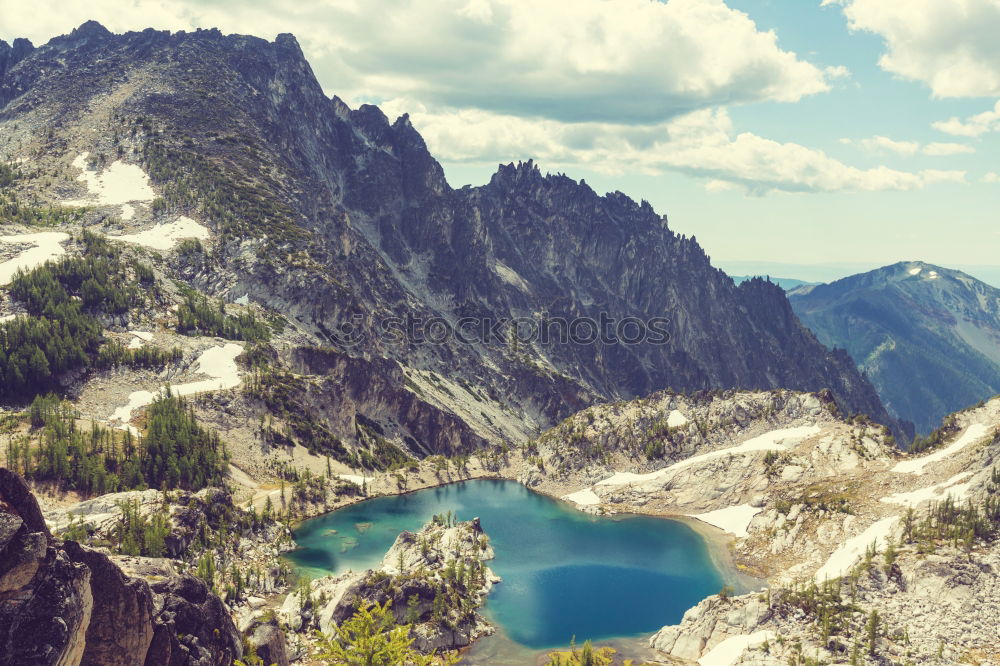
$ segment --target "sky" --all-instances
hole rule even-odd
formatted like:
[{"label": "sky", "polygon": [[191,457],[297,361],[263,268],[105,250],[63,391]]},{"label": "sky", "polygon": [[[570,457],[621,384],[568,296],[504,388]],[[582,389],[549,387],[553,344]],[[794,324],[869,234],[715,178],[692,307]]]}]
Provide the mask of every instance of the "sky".
[{"label": "sky", "polygon": [[217,28],[272,39],[281,31],[295,34],[325,91],[351,104],[378,103],[391,118],[407,111],[454,186],[485,184],[499,163],[534,159],[542,170],[582,179],[599,192],[618,190],[654,205],[676,232],[696,237],[716,265],[734,274],[752,273],[824,281],[903,260],[919,260],[961,270],[1000,287],[1000,165],[996,160],[1000,139],[1000,0],[544,0],[377,0],[91,0],[86,4],[51,0],[17,3],[1,0],[0,39],[27,37],[38,45],[92,18],[113,30]]}]

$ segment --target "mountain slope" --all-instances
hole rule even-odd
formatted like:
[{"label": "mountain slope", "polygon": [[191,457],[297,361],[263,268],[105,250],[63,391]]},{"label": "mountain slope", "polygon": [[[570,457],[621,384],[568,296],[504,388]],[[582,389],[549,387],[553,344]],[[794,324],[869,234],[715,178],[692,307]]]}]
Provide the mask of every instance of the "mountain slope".
[{"label": "mountain slope", "polygon": [[826,285],[799,288],[788,295],[797,314],[825,344],[846,349],[874,383],[889,410],[897,417],[912,421],[923,434],[935,428],[945,415],[1000,393],[1000,291],[961,272],[919,262],[902,262],[867,273],[853,276]]},{"label": "mountain slope", "polygon": [[[584,183],[543,174],[532,163],[502,166],[486,186],[453,189],[406,115],[391,123],[376,106],[354,109],[324,94],[292,35],[281,35],[273,42],[210,31],[171,33],[149,30],[116,36],[91,21],[35,50],[21,42],[4,53],[0,82],[1,151],[24,165],[23,194],[44,202],[66,201],[75,196],[81,156],[100,174],[115,159],[144,168],[161,198],[156,209],[92,206],[85,221],[115,232],[145,227],[164,212],[192,217],[212,231],[212,252],[196,262],[178,258],[178,269],[193,287],[234,301],[245,298],[283,314],[303,335],[302,347],[325,347],[319,364],[308,350],[283,350],[283,360],[306,374],[323,374],[336,367],[341,385],[383,384],[383,391],[357,390],[346,404],[326,405],[351,436],[358,422],[373,422],[417,455],[468,449],[478,441],[521,441],[585,405],[665,388],[757,387],[830,388],[843,409],[891,423],[874,390],[845,354],[827,351],[797,319],[779,287],[757,279],[735,286],[709,259],[694,239],[676,235],[647,203],[638,204],[619,192],[600,197]],[[510,321],[598,321],[603,314],[615,320],[662,318],[670,338],[664,345],[512,341]],[[490,335],[428,343],[382,330],[400,322],[435,321],[455,330],[464,320],[499,324]],[[442,432],[406,407],[409,392],[458,417],[472,433]],[[480,387],[468,395],[455,387]]]}]

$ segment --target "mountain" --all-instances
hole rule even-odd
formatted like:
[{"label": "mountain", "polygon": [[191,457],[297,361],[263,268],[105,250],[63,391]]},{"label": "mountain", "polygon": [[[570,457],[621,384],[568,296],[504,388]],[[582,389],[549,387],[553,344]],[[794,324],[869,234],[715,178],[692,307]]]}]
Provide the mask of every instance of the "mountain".
[{"label": "mountain", "polygon": [[945,415],[1000,393],[1000,291],[963,273],[916,261],[907,261],[819,286],[798,288],[788,294],[794,310],[825,344],[846,350],[875,385],[889,410],[898,418],[909,420],[924,434],[935,428]]},{"label": "mountain", "polygon": [[[766,276],[767,280],[777,285],[787,291],[803,286],[815,285],[819,283],[790,278],[785,278]],[[763,277],[761,276],[739,275],[733,275],[732,278],[737,285],[754,277]]]},{"label": "mountain", "polygon": [[[600,196],[582,181],[543,173],[531,162],[503,165],[485,186],[453,189],[406,114],[392,122],[374,105],[353,108],[324,94],[294,37],[283,33],[273,42],[211,30],[173,33],[151,30],[115,35],[93,21],[36,49],[23,41],[0,47],[0,151],[20,164],[22,197],[45,203],[76,200],[80,168],[96,177],[136,165],[148,174],[158,198],[148,206],[94,205],[79,213],[84,223],[113,234],[150,231],[149,224],[192,220],[209,231],[205,247],[166,256],[172,280],[232,303],[253,303],[286,322],[291,332],[271,359],[296,383],[295,405],[305,405],[336,442],[358,443],[364,433],[416,455],[469,452],[490,443],[526,441],[554,422],[591,403],[640,395],[666,387],[682,390],[728,387],[830,389],[845,413],[866,413],[906,436],[844,351],[829,351],[798,321],[780,287],[756,278],[735,286],[695,241],[671,231],[664,216],[618,192]],[[618,344],[512,339],[514,323],[590,326],[604,317],[616,322],[660,321],[667,341]],[[405,328],[452,331],[472,322],[487,333],[421,342]]]}]

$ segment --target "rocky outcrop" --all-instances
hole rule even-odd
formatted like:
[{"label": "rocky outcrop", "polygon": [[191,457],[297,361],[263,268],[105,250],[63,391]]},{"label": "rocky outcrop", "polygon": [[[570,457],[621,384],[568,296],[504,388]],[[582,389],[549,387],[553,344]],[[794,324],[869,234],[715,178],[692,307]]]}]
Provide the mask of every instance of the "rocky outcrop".
[{"label": "rocky outcrop", "polygon": [[12,45],[0,39],[0,76],[2,76],[27,56],[34,48],[32,44],[29,40],[21,38],[14,39]]},{"label": "rocky outcrop", "polygon": [[435,519],[416,532],[401,533],[378,567],[367,571],[320,578],[312,581],[307,591],[295,591],[287,597],[280,612],[283,622],[300,632],[312,627],[331,634],[363,604],[390,604],[397,623],[409,625],[415,648],[425,652],[450,650],[467,646],[482,636],[491,634],[494,630],[478,612],[492,586],[501,580],[482,562],[493,558],[493,550],[477,519],[450,525],[444,517]]},{"label": "rocky outcrop", "polygon": [[145,666],[200,664],[207,666],[226,666],[242,655],[242,641],[226,606],[201,580],[189,575],[152,583],[152,590],[157,595],[156,622],[152,639],[145,661]]},{"label": "rocky outcrop", "polygon": [[124,506],[133,505],[139,515],[146,519],[159,515],[166,519],[169,529],[164,538],[164,556],[192,564],[204,553],[219,547],[208,548],[203,543],[224,530],[235,543],[226,544],[230,551],[214,553],[221,559],[228,556],[245,573],[255,568],[259,572],[248,592],[264,595],[273,593],[283,586],[283,573],[278,565],[279,553],[292,547],[292,537],[287,527],[270,518],[264,518],[234,505],[232,494],[219,488],[209,487],[196,492],[177,490],[166,493],[157,490],[131,491],[107,494],[77,503],[52,509],[44,515],[56,536],[65,536],[74,532],[85,535],[88,544],[98,546],[111,544],[120,525]]},{"label": "rocky outcrop", "polygon": [[752,594],[733,600],[712,596],[686,611],[680,624],[664,627],[650,638],[650,647],[677,658],[696,661],[706,652],[730,637],[751,634],[768,621],[773,612],[764,595]]},{"label": "rocky outcrop", "polygon": [[[734,597],[711,596],[687,612],[679,624],[665,627],[651,637],[649,646],[682,663],[713,662],[709,655],[726,641],[747,643],[745,649],[727,652],[738,656],[731,662],[770,665],[801,663],[802,656],[823,663],[883,664],[904,662],[914,664],[997,663],[1000,648],[992,618],[1000,609],[998,601],[1000,548],[990,543],[966,555],[944,544],[936,554],[922,555],[906,548],[887,567],[877,558],[872,564],[859,566],[852,575],[828,588],[784,588]],[[872,646],[871,620],[873,613],[878,617]]]},{"label": "rocky outcrop", "polygon": [[301,398],[315,414],[323,415],[336,435],[346,440],[355,436],[360,422],[377,423],[382,433],[408,442],[408,448],[419,455],[471,453],[488,445],[494,433],[480,432],[452,412],[435,404],[428,398],[406,388],[406,380],[402,366],[394,360],[357,358],[331,349],[301,347],[294,350],[290,360],[295,368],[320,378]]},{"label": "rocky outcrop", "polygon": [[107,555],[70,541],[62,542],[50,534],[34,496],[20,477],[0,467],[0,664],[21,665],[25,664],[74,666],[78,664],[172,666],[226,666],[242,654],[242,642],[225,605],[198,578],[178,575],[168,568],[157,567],[152,586],[142,578],[128,575]]},{"label": "rocky outcrop", "polygon": [[90,570],[85,564],[74,562],[66,552],[58,548],[48,531],[36,501],[21,478],[5,469],[0,468],[0,591],[0,662],[7,664],[46,664],[71,665],[81,663],[86,646],[85,638],[94,608]]},{"label": "rocky outcrop", "polygon": [[[735,537],[731,550],[739,566],[765,573],[772,587],[760,593],[714,595],[688,611],[678,624],[665,627],[650,638],[650,646],[683,663],[715,663],[725,655],[726,663],[780,664],[795,663],[997,663],[1000,645],[989,617],[997,611],[1000,558],[1000,397],[980,406],[950,416],[953,426],[935,451],[904,457],[856,421],[846,430],[839,418],[829,421],[796,445],[773,448],[765,461],[758,452],[714,457],[689,467],[703,468],[705,474],[678,473],[654,480],[641,478],[598,493],[601,506],[627,510],[638,504],[677,507],[681,513],[697,488],[715,511],[694,514],[697,519],[723,528]],[[730,486],[737,479],[736,488],[759,493],[750,503],[734,506],[739,498],[724,494],[722,503],[710,499],[720,487]]]},{"label": "rocky outcrop", "polygon": [[68,541],[63,544],[64,551],[74,561],[86,566],[91,571],[90,584],[93,600],[93,610],[86,634],[86,649],[83,656],[83,663],[107,666],[128,666],[141,663],[148,650],[154,634],[154,597],[145,581],[128,577],[104,554],[83,547],[75,542]]},{"label": "rocky outcrop", "polygon": [[256,623],[247,633],[249,642],[253,647],[255,654],[268,666],[289,666],[289,660],[285,636],[283,632],[274,620],[266,622]]}]

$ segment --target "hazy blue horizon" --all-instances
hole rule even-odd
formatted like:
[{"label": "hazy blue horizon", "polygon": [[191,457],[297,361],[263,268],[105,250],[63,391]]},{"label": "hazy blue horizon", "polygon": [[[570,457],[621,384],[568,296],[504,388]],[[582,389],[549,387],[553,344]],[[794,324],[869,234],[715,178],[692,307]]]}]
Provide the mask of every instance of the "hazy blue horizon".
[{"label": "hazy blue horizon", "polygon": [[[773,278],[795,279],[811,282],[829,283],[845,277],[870,271],[902,261],[925,261],[918,258],[901,258],[890,262],[807,264],[752,261],[754,260],[720,262],[716,266],[731,276],[769,276]],[[1000,266],[963,266],[934,264],[945,268],[961,271],[995,288],[1000,289]],[[927,260],[925,263],[935,264]]]}]

